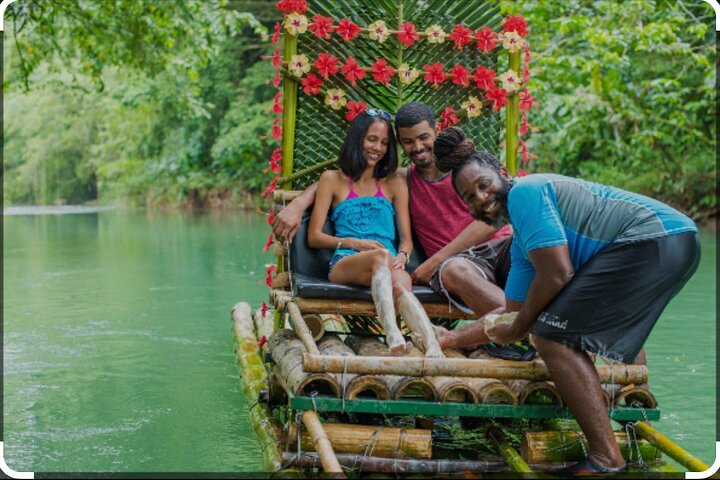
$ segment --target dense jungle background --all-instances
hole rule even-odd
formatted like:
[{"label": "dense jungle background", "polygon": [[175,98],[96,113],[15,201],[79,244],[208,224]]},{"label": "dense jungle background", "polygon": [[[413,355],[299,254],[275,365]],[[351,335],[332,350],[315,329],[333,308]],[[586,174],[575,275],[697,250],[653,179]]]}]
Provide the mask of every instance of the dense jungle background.
[{"label": "dense jungle background", "polygon": [[[226,207],[255,205],[271,174],[262,172],[278,143],[269,135],[275,89],[268,85],[274,73],[269,58],[273,50],[268,37],[280,16],[274,1],[230,0],[17,0],[5,14],[3,73],[4,113],[3,206],[89,203],[157,207]],[[530,114],[531,133],[527,143],[535,157],[526,168],[529,172],[557,172],[615,185],[664,200],[701,221],[716,215],[716,51],[715,14],[707,3],[692,0],[654,1],[527,0],[501,2],[502,14],[519,13],[529,21],[532,52],[530,89],[537,100]]]}]

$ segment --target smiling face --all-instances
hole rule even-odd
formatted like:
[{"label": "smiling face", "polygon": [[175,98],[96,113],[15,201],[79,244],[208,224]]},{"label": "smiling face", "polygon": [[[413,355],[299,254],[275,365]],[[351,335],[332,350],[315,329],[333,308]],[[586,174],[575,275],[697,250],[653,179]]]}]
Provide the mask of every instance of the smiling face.
[{"label": "smiling face", "polygon": [[387,152],[389,143],[389,131],[387,122],[379,120],[370,124],[363,140],[363,154],[367,164],[367,168],[374,168]]},{"label": "smiling face", "polygon": [[398,128],[398,139],[404,152],[419,169],[427,168],[434,165],[433,145],[436,137],[435,132],[427,120],[424,120],[410,127],[402,127]]},{"label": "smiling face", "polygon": [[482,221],[498,229],[509,222],[509,218],[507,205],[509,191],[511,186],[510,177],[506,170],[502,168],[499,175],[494,168],[481,165],[475,161],[471,161],[459,170],[454,179],[454,186],[475,219]]}]

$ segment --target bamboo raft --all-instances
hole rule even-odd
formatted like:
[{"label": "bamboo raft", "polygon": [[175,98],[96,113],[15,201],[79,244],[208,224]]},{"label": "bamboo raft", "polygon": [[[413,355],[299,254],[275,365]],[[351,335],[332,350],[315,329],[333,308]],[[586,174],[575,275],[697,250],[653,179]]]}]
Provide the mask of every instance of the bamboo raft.
[{"label": "bamboo raft", "polygon": [[[542,358],[524,362],[495,359],[481,349],[470,351],[444,350],[445,358],[425,358],[418,349],[403,357],[389,357],[370,294],[328,298],[302,286],[308,275],[323,292],[333,288],[326,280],[328,258],[306,246],[306,219],[290,245],[267,239],[277,261],[267,270],[270,306],[254,309],[245,301],[234,305],[231,314],[241,384],[249,405],[249,421],[258,438],[266,472],[279,476],[305,477],[317,474],[341,478],[366,474],[394,475],[465,475],[498,472],[531,477],[535,471],[545,476],[585,457],[588,446],[552,381]],[[504,133],[505,165],[512,174],[517,173],[520,147],[520,92],[507,92],[504,125],[480,88],[448,81],[431,84],[428,78],[407,82],[395,78],[385,84],[372,75],[357,83],[338,74],[312,79],[305,69],[321,52],[360,63],[355,72],[374,73],[370,65],[381,57],[397,68],[402,64],[419,74],[423,63],[437,65],[502,69],[497,54],[451,42],[430,42],[430,22],[441,22],[446,29],[496,30],[498,44],[511,37],[500,31],[499,6],[497,0],[391,0],[373,10],[360,0],[312,0],[276,2],[284,17],[273,37],[282,37],[282,57],[278,48],[271,59],[278,72],[273,83],[280,88],[272,111],[283,114],[273,122],[272,137],[281,138],[280,165],[275,150],[268,169],[275,174],[266,192],[272,195],[271,217],[333,165],[348,124],[344,113],[329,103],[329,88],[341,89],[356,106],[364,103],[393,112],[403,103],[414,100],[428,104],[445,123],[460,123],[479,148],[500,156],[501,129]],[[667,456],[691,471],[706,471],[708,467],[655,430],[649,423],[661,419],[657,400],[646,387],[649,374],[646,366],[596,363],[608,414],[618,427],[615,437],[633,473],[678,472],[667,460]],[[435,323],[475,318],[441,300],[424,297],[423,307]],[[320,15],[333,22],[359,22],[357,38],[336,39],[341,27],[330,27],[326,35],[318,34],[319,24],[302,27]],[[507,72],[529,78],[529,50],[507,49]],[[379,17],[391,24],[386,34],[399,36],[386,42],[368,40]],[[402,22],[415,22],[419,29],[414,46],[398,42]],[[477,101],[480,116],[460,107],[469,98]],[[415,249],[407,268],[419,264]],[[310,80],[320,81],[322,87],[313,91]]]}]

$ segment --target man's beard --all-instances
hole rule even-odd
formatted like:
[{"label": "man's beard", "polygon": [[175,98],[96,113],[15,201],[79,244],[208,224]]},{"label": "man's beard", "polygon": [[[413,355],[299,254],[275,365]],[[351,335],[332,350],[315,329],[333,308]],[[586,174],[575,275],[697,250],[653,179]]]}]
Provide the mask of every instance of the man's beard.
[{"label": "man's beard", "polygon": [[500,175],[500,181],[502,182],[502,186],[494,196],[494,201],[499,205],[499,211],[494,219],[483,210],[481,209],[473,213],[473,217],[477,220],[481,221],[497,229],[499,229],[510,222],[508,208],[508,196],[512,183]]}]

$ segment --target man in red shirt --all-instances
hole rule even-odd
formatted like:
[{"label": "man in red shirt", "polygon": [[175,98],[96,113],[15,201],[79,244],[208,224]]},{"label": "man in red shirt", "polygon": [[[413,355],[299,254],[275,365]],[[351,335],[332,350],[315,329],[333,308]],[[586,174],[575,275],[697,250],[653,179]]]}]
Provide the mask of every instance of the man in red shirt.
[{"label": "man in red shirt", "polygon": [[[433,147],[436,135],[434,114],[426,104],[411,102],[401,107],[396,114],[395,123],[399,145],[413,163],[408,167],[396,171],[407,178],[410,195],[410,210],[412,230],[428,258],[416,268],[412,275],[413,283],[427,285],[460,308],[467,307],[479,317],[505,304],[503,289],[509,268],[509,248],[512,231],[509,225],[499,230],[473,218],[463,201],[454,191],[449,174],[443,174],[436,168]],[[317,183],[314,183],[276,215],[272,228],[277,238],[291,240],[301,222],[303,212],[313,204]]]}]

